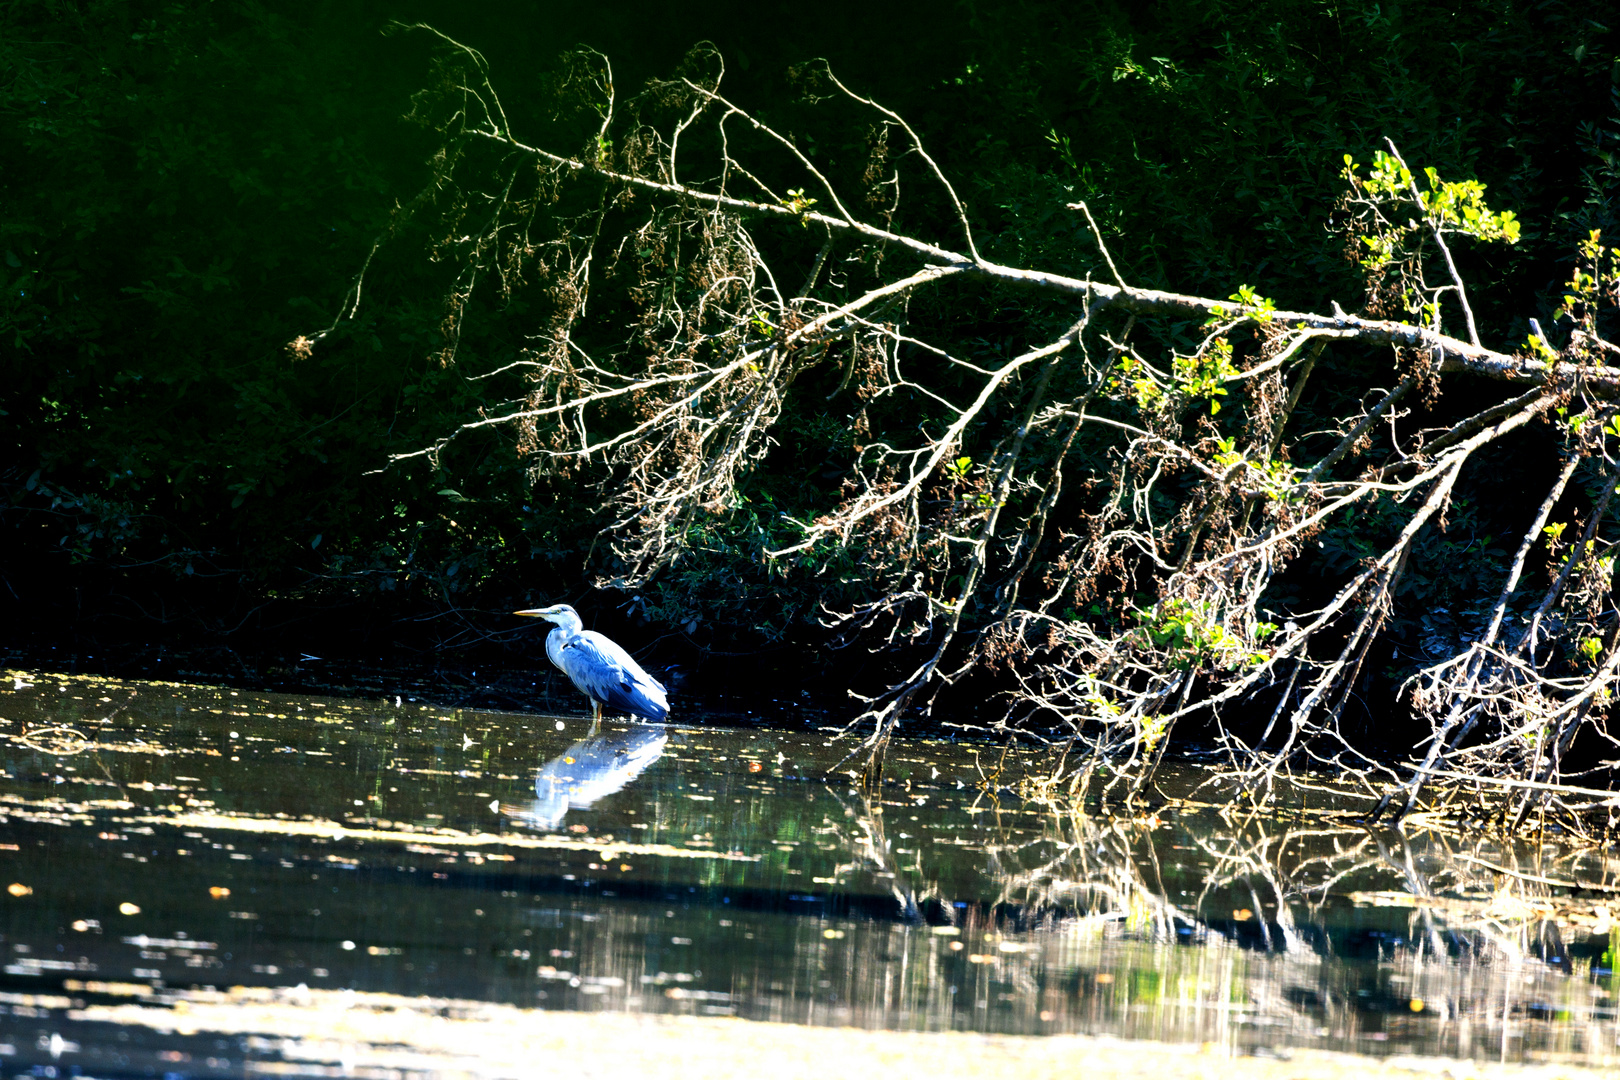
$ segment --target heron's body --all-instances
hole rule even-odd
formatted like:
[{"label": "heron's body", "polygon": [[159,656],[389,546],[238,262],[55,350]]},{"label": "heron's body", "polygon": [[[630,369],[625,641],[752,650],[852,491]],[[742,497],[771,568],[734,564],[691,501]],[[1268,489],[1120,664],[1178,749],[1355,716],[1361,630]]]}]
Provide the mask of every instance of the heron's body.
[{"label": "heron's body", "polygon": [[655,722],[664,720],[669,711],[665,687],[650,675],[621,647],[603,634],[583,629],[579,615],[569,605],[554,605],[548,608],[519,611],[515,614],[543,618],[556,624],[545,639],[548,658],[592,701],[594,717],[600,717],[603,706]]}]

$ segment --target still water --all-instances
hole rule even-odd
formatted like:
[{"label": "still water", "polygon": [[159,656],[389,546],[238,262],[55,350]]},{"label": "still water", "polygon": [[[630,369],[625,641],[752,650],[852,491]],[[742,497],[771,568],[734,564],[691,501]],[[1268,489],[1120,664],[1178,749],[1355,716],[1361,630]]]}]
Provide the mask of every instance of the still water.
[{"label": "still water", "polygon": [[1035,797],[1044,755],[951,743],[896,743],[880,786],[864,788],[841,762],[850,747],[821,732],[721,729],[606,722],[593,734],[586,719],[452,710],[408,700],[325,700],[9,671],[0,685],[0,1069],[46,1075],[224,1075],[342,1065],[343,1049],[319,1035],[358,1000],[376,1015],[430,998],[436,1017],[486,1009],[670,1013],[898,1030],[1110,1035],[1274,1054],[1304,1048],[1613,1066],[1617,1059],[1615,954],[1620,951],[1620,856],[1560,839],[1514,847],[1418,818],[1401,832],[1357,826],[1357,803],[1323,785],[1299,788],[1266,816],[1241,813],[1198,766],[1167,768],[1146,804],[1080,808]]}]

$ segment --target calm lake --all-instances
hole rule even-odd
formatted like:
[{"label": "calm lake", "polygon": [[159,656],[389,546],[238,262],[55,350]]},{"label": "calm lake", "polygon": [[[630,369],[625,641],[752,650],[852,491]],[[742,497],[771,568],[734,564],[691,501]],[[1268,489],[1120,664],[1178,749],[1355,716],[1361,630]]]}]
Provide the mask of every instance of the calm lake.
[{"label": "calm lake", "polygon": [[[1222,1046],[1235,1055],[1277,1055],[1304,1048],[1613,1067],[1620,1058],[1616,1012],[1620,856],[1557,837],[1516,847],[1416,818],[1399,831],[1358,826],[1358,807],[1324,782],[1294,789],[1264,817],[1244,812],[1196,765],[1167,766],[1146,803],[1081,808],[1034,797],[1049,755],[982,745],[897,741],[880,785],[864,789],[843,760],[853,746],[784,716],[778,730],[707,729],[690,717],[665,727],[449,709],[404,699],[350,701],[9,671],[0,685],[0,964],[0,1069],[37,1075],[224,1076],[354,1070],[370,1044],[431,1064],[430,1050],[409,1051],[418,1017],[535,1016],[534,1010],[685,1014],[889,1030],[1098,1035]],[[333,1034],[355,1010],[400,1019],[391,1035]]]}]

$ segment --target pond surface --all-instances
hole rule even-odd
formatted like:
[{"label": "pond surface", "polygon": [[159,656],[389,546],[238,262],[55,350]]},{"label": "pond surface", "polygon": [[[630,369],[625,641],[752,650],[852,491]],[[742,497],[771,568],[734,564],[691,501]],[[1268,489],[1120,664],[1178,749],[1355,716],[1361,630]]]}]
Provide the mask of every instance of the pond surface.
[{"label": "pond surface", "polygon": [[427,996],[435,1016],[487,1009],[668,1013],[913,1031],[1114,1035],[1272,1055],[1305,1048],[1612,1066],[1617,1060],[1615,953],[1620,952],[1620,856],[1558,840],[1517,848],[1414,819],[1400,832],[1358,827],[1355,802],[1323,785],[1299,789],[1267,816],[1242,814],[1198,766],[1166,768],[1150,801],[1110,812],[1033,798],[1045,756],[966,744],[897,742],[880,785],[863,789],[843,760],[851,745],[820,733],[607,723],[592,734],[587,719],[453,710],[406,700],[329,700],[10,671],[0,689],[0,1069],[36,1066],[34,1075],[220,1075],[342,1067],[354,1046],[320,1039],[321,1018],[361,1002],[375,1014]]}]

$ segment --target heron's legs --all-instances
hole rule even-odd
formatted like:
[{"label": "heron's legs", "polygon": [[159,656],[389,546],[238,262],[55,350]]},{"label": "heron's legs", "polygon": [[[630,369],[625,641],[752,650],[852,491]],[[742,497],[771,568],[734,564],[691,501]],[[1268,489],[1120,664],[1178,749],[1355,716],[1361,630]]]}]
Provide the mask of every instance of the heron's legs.
[{"label": "heron's legs", "polygon": [[602,703],[592,698],[592,730],[594,731],[600,722],[602,714]]}]

